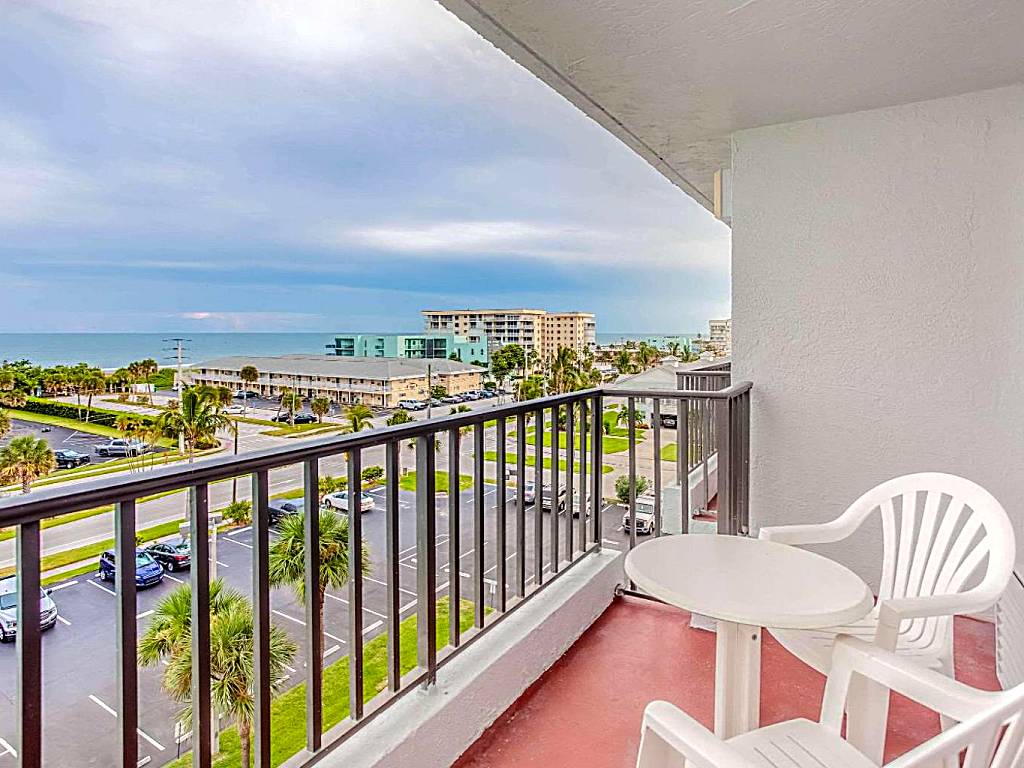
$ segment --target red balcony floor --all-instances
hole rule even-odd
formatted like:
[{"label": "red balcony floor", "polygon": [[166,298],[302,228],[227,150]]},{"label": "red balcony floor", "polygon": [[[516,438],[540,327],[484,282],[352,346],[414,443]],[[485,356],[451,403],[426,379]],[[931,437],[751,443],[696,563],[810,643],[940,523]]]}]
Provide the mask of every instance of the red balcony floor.
[{"label": "red balcony floor", "polygon": [[[627,768],[635,764],[642,712],[646,704],[656,698],[673,702],[711,728],[713,721],[715,636],[711,633],[688,627],[689,614],[650,601],[622,598],[617,600],[568,652],[483,734],[456,764],[456,768],[550,768],[554,766],[584,766],[588,768]],[[762,667],[761,723],[765,725],[798,717],[817,719],[825,679],[791,655],[764,632]],[[957,678],[979,688],[997,689],[994,654],[994,625],[981,621],[958,618],[955,624]],[[887,760],[938,733],[938,716],[910,701],[894,695],[889,720]]]}]

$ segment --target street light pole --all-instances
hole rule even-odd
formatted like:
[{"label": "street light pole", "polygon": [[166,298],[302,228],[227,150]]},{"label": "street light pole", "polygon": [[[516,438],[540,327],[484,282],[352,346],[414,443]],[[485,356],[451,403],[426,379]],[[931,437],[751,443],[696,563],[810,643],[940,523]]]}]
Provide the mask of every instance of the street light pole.
[{"label": "street light pole", "polygon": [[432,409],[432,389],[431,384],[432,368],[432,364],[428,363],[427,368],[427,419],[431,419]]}]

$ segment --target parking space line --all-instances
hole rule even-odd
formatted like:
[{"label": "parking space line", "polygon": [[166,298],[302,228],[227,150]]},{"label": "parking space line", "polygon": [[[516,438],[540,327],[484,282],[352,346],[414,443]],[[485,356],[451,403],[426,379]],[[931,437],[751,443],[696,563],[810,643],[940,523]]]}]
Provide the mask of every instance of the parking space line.
[{"label": "parking space line", "polygon": [[16,758],[18,757],[17,751],[16,751],[11,744],[2,738],[0,738],[0,747],[4,748],[4,752],[0,752],[0,756],[4,755],[9,754]]},{"label": "parking space line", "polygon": [[230,566],[218,560],[216,562],[219,567],[225,568],[229,568]]},{"label": "parking space line", "polygon": [[251,526],[248,526],[227,532],[227,536],[235,536],[240,534],[251,530]]},{"label": "parking space line", "polygon": [[165,577],[179,584],[184,584],[185,582],[183,580],[173,576],[168,573],[164,573]]},{"label": "parking space line", "polygon": [[116,597],[116,592],[91,580],[87,580],[87,583],[111,595]]},{"label": "parking space line", "polygon": [[325,658],[336,652],[340,649],[340,645],[336,644],[331,646],[331,648],[327,649],[323,654]]},{"label": "parking space line", "polygon": [[363,635],[366,635],[380,627],[383,626],[383,621],[379,620],[363,628]]},{"label": "parking space line", "polygon": [[[365,576],[364,580],[373,582],[383,586],[388,586],[387,582],[377,579],[371,577]],[[415,596],[416,592],[399,586],[399,591]]]},{"label": "parking space line", "polygon": [[67,626],[71,626],[71,622],[59,614],[57,614],[56,619],[62,623]]},{"label": "parking space line", "polygon": [[298,624],[302,626],[306,626],[306,622],[302,620],[273,608],[271,612],[285,619],[287,619]]},{"label": "parking space line", "polygon": [[328,632],[324,631],[323,635],[339,643],[343,644],[347,644],[347,641]]},{"label": "parking space line", "polygon": [[[94,695],[90,694],[88,698],[110,714],[116,718],[118,715],[116,711]],[[137,731],[140,736],[160,751],[164,751],[165,747],[147,734],[140,728],[137,728]]]},{"label": "parking space line", "polygon": [[67,582],[50,587],[51,592],[60,590],[74,585],[78,583],[78,580],[72,580]]},{"label": "parking space line", "polygon": [[227,537],[224,541],[226,541],[252,550],[253,546]]},{"label": "parking space line", "polygon": [[606,538],[602,538],[602,544],[610,547],[614,549],[619,549],[621,543]]},{"label": "parking space line", "polygon": [[140,613],[136,616],[137,620],[147,617],[155,613],[155,609],[151,609]]}]

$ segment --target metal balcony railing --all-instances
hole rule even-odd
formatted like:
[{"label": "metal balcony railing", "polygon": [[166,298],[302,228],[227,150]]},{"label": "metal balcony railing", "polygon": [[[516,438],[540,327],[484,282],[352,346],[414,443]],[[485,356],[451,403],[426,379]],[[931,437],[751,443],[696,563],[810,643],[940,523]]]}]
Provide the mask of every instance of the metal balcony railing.
[{"label": "metal balcony railing", "polygon": [[[188,489],[192,604],[192,766],[211,766],[211,703],[209,520],[211,483],[239,477],[251,479],[253,506],[251,573],[254,625],[254,766],[271,765],[270,588],[268,565],[270,541],[269,472],[298,463],[303,467],[304,509],[319,508],[320,460],[343,454],[347,460],[348,499],[360,499],[364,450],[384,448],[386,541],[383,572],[374,575],[386,587],[387,685],[377,696],[364,696],[364,574],[353,567],[347,585],[348,692],[349,708],[349,717],[325,732],[321,664],[306,663],[306,747],[285,764],[294,767],[311,764],[416,686],[434,684],[438,670],[576,564],[602,549],[604,397],[624,398],[627,414],[630,534],[630,547],[636,541],[637,399],[653,401],[652,439],[655,456],[659,456],[664,430],[658,417],[662,402],[675,400],[683,413],[704,406],[715,428],[699,432],[701,455],[718,454],[720,533],[740,533],[747,525],[750,382],[721,389],[665,390],[588,390],[362,432],[305,441],[294,447],[276,448],[35,491],[28,495],[0,500],[0,527],[16,526],[17,588],[20,596],[40,593],[41,523],[57,516],[113,503],[116,562],[132,563],[136,546],[136,501],[146,496]],[[135,570],[124,566],[116,571],[117,765],[135,768],[140,757]],[[18,600],[16,732],[19,765],[38,768],[43,764],[42,649],[37,607],[32,600]],[[399,532],[401,447],[405,441],[415,441],[416,668],[403,672],[401,665],[401,601]],[[447,588],[452,611],[446,647],[437,647],[438,546],[446,546],[451,571]],[[460,441],[472,440],[472,539],[461,530]],[[322,658],[324,634],[315,599],[306,599],[303,634],[308,660]],[[318,525],[305,525],[305,594],[314,595],[320,571]],[[485,434],[493,427],[496,446],[494,512],[485,505]],[[349,515],[349,563],[360,563],[364,537],[361,515]],[[438,436],[446,436],[449,468],[447,490],[434,486]],[[566,490],[567,515],[542,510],[544,487]],[[662,533],[662,462],[654,461],[656,535]],[[678,446],[691,446],[691,418],[679,418],[675,428]],[[448,511],[448,542],[437,545],[438,516]],[[472,627],[463,633],[458,616],[461,605],[472,605]],[[548,447],[542,437],[548,425],[564,424],[564,446],[555,427]],[[689,461],[678,464],[676,483],[687,482]],[[515,429],[513,463],[506,458],[510,426]],[[528,453],[528,424],[533,420],[535,452]],[[459,574],[458,563],[471,555],[470,574]],[[533,479],[534,503],[528,505],[525,479]],[[687,494],[682,493],[682,520],[689,517]],[[515,490],[510,489],[509,464],[515,464]],[[437,500],[437,492],[448,490],[447,502]],[[467,577],[467,594],[463,595],[462,575]],[[488,525],[494,538],[484,539]]]}]

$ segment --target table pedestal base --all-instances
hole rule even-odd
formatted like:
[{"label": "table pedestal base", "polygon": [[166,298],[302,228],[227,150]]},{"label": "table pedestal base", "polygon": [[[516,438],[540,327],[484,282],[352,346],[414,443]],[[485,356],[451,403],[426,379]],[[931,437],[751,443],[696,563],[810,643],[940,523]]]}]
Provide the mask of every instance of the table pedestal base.
[{"label": "table pedestal base", "polygon": [[760,673],[761,663],[761,628],[720,620],[717,628],[716,651],[715,706],[715,734],[724,740],[759,728]]}]

